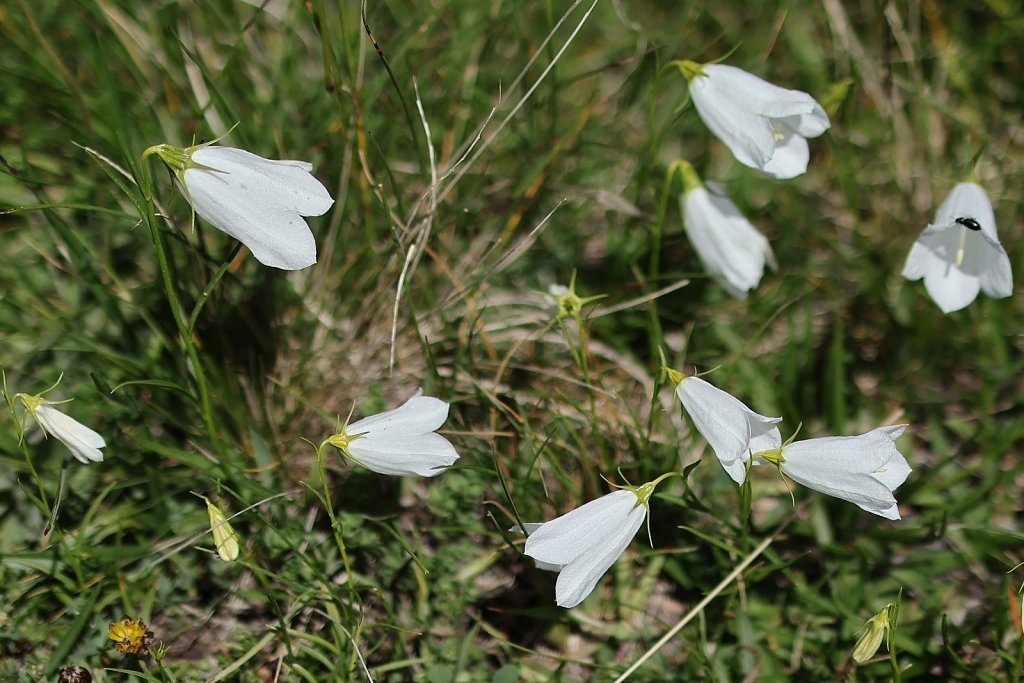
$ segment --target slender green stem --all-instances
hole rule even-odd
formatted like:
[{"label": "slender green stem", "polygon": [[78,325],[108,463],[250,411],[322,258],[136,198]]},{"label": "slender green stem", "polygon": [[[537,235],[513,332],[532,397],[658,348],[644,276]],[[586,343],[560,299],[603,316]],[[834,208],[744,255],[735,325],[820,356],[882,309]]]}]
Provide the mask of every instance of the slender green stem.
[{"label": "slender green stem", "polygon": [[1024,679],[1024,638],[1017,638],[1018,646],[1015,669],[1015,680],[1019,682]]},{"label": "slender green stem", "polygon": [[[329,444],[325,441],[316,448],[316,458],[320,480],[323,490],[322,500],[331,523],[332,533],[341,556],[346,575],[346,582],[353,604],[358,606],[360,602],[354,587],[353,580],[354,575],[352,571],[347,552],[347,548],[343,538],[341,521],[337,517],[334,510],[327,478],[324,449]],[[358,633],[358,624],[356,631]]]},{"label": "slender green stem", "polygon": [[901,683],[901,673],[897,657],[895,645],[895,638],[893,637],[888,645],[888,655],[892,676],[892,683]]},{"label": "slender green stem", "polygon": [[160,673],[162,678],[169,683],[178,683],[176,678],[171,671],[164,667],[161,660],[157,660],[156,662],[158,670]]},{"label": "slender green stem", "polygon": [[662,187],[662,191],[658,203],[655,221],[652,227],[652,247],[648,270],[650,280],[658,279],[660,268],[660,252],[664,220],[667,212],[668,200],[671,195],[672,185],[676,173],[680,171],[682,165],[678,159],[670,164],[666,172]]},{"label": "slender green stem", "polygon": [[[670,164],[667,170],[658,202],[656,217],[651,230],[651,247],[648,265],[647,282],[651,282],[656,289],[660,273],[660,259],[663,230],[663,226],[673,181],[677,172],[681,168],[678,160]],[[662,335],[661,322],[656,299],[652,297],[646,306],[652,333],[648,335],[651,355],[656,356]]]},{"label": "slender green stem", "polygon": [[45,515],[49,515],[51,510],[42,479],[35,468],[31,458],[25,438],[23,427],[23,423],[18,416],[15,402],[16,398],[9,395],[6,383],[6,374],[4,373],[2,378],[4,399],[7,403],[12,420],[18,432],[20,445],[26,464],[39,495],[39,509]]},{"label": "slender green stem", "polygon": [[186,316],[175,289],[170,266],[156,217],[156,209],[153,201],[147,161],[143,158],[142,167],[143,193],[146,199],[147,209],[145,219],[148,226],[156,255],[165,291],[175,324],[191,365],[191,371],[200,398],[200,407],[213,450],[217,455],[221,453],[219,436],[204,370]]}]

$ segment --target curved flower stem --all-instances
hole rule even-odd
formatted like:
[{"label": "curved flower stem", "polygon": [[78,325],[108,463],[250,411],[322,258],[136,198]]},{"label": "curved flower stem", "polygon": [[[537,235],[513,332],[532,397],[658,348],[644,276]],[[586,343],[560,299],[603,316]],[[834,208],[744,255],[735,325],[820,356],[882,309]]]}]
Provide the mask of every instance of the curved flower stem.
[{"label": "curved flower stem", "polygon": [[[647,184],[647,179],[650,173],[651,166],[656,155],[658,144],[668,130],[668,125],[662,131],[656,131],[656,116],[655,107],[657,92],[660,81],[666,72],[679,68],[677,63],[673,61],[662,65],[657,71],[651,84],[648,96],[646,115],[647,123],[647,159],[641,170],[640,182],[637,184],[641,191]],[[687,100],[683,103],[684,107],[689,98],[687,90]]]},{"label": "curved flower stem", "polygon": [[686,161],[674,160],[667,169],[658,203],[655,221],[652,227],[652,242],[651,255],[648,270],[648,278],[654,282],[659,277],[661,243],[664,219],[667,212],[668,201],[672,187],[672,182],[677,172],[682,173]]},{"label": "curved flower stem", "polygon": [[[677,172],[681,172],[683,162],[676,160],[671,163],[666,171],[661,193],[658,202],[655,220],[651,228],[651,246],[646,279],[656,288],[660,274],[660,264],[663,227],[673,180]],[[657,354],[657,340],[663,339],[662,331],[656,303],[653,298],[647,305],[651,332],[648,336],[650,340],[652,354]]]},{"label": "curved flower stem", "polygon": [[347,553],[347,548],[343,538],[341,521],[336,516],[331,497],[326,473],[324,449],[329,445],[326,440],[316,447],[315,454],[321,485],[323,489],[321,498],[330,520],[332,533],[340,553],[347,580],[346,581],[353,605],[357,606],[361,603],[353,585],[354,576]]},{"label": "curved flower stem", "polygon": [[204,370],[195,345],[190,326],[186,320],[184,310],[176,292],[169,263],[158,225],[147,161],[143,158],[141,166],[143,176],[141,185],[146,202],[146,210],[144,218],[150,231],[151,239],[155,250],[164,288],[175,324],[191,365],[191,371],[199,394],[200,408],[211,443],[213,451],[219,455],[221,451],[217,427],[213,414],[213,409]]},{"label": "curved flower stem", "polygon": [[[15,400],[8,391],[5,372],[2,372],[2,394],[8,406],[12,421],[16,428],[19,436],[19,443],[31,478],[35,484],[38,492],[38,499],[34,500],[39,510],[45,515],[50,515],[51,508],[43,481],[35,468],[28,448],[23,429],[23,422],[19,419],[16,408]],[[29,495],[30,499],[35,498]]]},{"label": "curved flower stem", "polygon": [[746,547],[750,534],[750,530],[752,503],[752,486],[750,474],[750,461],[748,461],[747,470],[747,475],[744,480],[744,483],[739,486],[739,510],[741,526],[740,533],[740,547]]}]

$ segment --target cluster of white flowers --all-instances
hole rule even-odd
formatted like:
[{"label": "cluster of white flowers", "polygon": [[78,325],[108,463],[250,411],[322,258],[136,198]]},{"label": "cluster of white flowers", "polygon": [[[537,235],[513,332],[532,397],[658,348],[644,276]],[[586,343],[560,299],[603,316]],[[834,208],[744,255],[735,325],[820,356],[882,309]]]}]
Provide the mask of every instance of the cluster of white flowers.
[{"label": "cluster of white flowers", "polygon": [[[821,105],[805,92],[781,88],[733,66],[682,61],[677,64],[689,83],[689,91],[697,113],[711,131],[726,145],[738,162],[778,179],[792,179],[806,172],[810,156],[807,139],[819,136],[831,127],[830,120]],[[983,189],[972,181],[958,184],[939,207],[934,223],[927,227],[910,250],[902,275],[910,280],[924,279],[927,292],[946,314],[961,309],[973,302],[980,290],[998,299],[1012,294],[1012,274],[1009,258],[999,241],[992,207]],[[676,162],[682,171],[684,190],[679,202],[686,232],[705,270],[734,297],[743,298],[759,284],[766,263],[775,266],[768,242],[725,195],[720,185],[702,183],[690,163]]]},{"label": "cluster of white flowers", "polygon": [[853,503],[865,510],[888,519],[901,519],[893,491],[905,481],[911,470],[905,458],[895,447],[895,441],[905,430],[906,424],[881,427],[857,436],[833,436],[783,443],[777,425],[782,419],[759,415],[736,398],[702,379],[666,369],[669,377],[677,383],[676,393],[699,433],[705,438],[726,471],[739,485],[744,483],[749,465],[773,464],[790,479],[815,490]]},{"label": "cluster of white flowers", "polygon": [[[830,436],[783,443],[779,428],[782,418],[761,416],[738,399],[701,378],[666,369],[681,403],[731,479],[744,486],[751,466],[768,464],[796,483],[850,502],[887,520],[901,519],[894,493],[912,471],[895,444],[907,425],[884,426],[856,436]],[[335,202],[307,162],[265,159],[244,150],[208,143],[185,148],[164,144],[149,147],[143,156],[156,155],[172,170],[176,183],[197,216],[246,245],[261,264],[286,270],[303,269],[316,263],[316,241],[304,217],[324,215]],[[807,139],[822,135],[832,125],[823,107],[807,93],[781,88],[733,66],[680,61],[697,114],[740,163],[777,179],[791,179],[806,173],[811,154]],[[993,210],[983,190],[972,182],[955,186],[911,250],[902,274],[910,280],[923,279],[929,294],[946,314],[966,307],[983,291],[991,297],[1008,297],[1013,289],[1010,261],[997,236]],[[566,609],[580,604],[629,545],[647,518],[649,501],[659,483],[674,472],[638,486],[625,486],[545,523],[523,523],[512,528],[527,535],[524,551],[541,568],[558,572],[554,601]],[[449,403],[417,394],[399,407],[347,424],[322,442],[318,451],[332,445],[347,458],[381,475],[435,477],[450,468],[460,456],[453,445],[436,431],[448,420]],[[731,295],[743,299],[760,284],[766,266],[777,268],[768,240],[747,220],[718,184],[702,182],[692,164],[679,160],[672,168],[681,174],[684,189],[679,201],[685,230],[705,270]],[[104,439],[39,396],[15,394],[44,432],[58,439],[83,463],[103,461]],[[217,554],[227,562],[239,558],[239,539],[223,510],[205,498]],[[557,318],[580,318],[583,307],[600,297],[579,298],[573,284],[549,290]],[[880,640],[874,633],[862,650],[874,652]]]},{"label": "cluster of white flowers", "polygon": [[[738,68],[720,64],[699,64],[689,60],[677,63],[689,83],[689,91],[697,113],[711,131],[725,144],[740,163],[778,179],[789,179],[805,174],[810,158],[808,139],[819,136],[831,127],[825,110],[808,93],[781,88]],[[679,161],[675,166],[681,170],[684,190],[679,202],[685,231],[706,271],[734,297],[743,298],[759,284],[766,264],[776,267],[768,241],[744,216],[718,184],[702,182],[689,162]]]}]

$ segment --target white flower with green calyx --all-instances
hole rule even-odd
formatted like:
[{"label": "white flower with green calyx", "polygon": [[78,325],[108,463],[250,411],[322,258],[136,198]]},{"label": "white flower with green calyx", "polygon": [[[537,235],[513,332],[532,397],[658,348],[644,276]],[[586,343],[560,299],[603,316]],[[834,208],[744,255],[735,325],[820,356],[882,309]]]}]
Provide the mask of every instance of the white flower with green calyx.
[{"label": "white flower with green calyx", "polygon": [[974,301],[980,290],[995,298],[1005,298],[1012,294],[1013,285],[1011,265],[1008,255],[999,242],[992,205],[983,189],[972,181],[956,185],[938,208],[933,224],[928,225],[915,242],[907,258],[902,275],[912,281],[924,278],[926,290],[935,303],[947,314],[964,308]]},{"label": "white flower with green calyx", "polygon": [[[53,401],[43,398],[42,394],[36,395],[17,393],[13,399],[21,401],[26,410],[34,419],[46,435],[55,437],[66,446],[74,457],[84,464],[103,461],[103,453],[99,450],[107,446],[103,437],[93,430],[52,406],[70,402],[72,399]],[[54,385],[42,393],[46,393],[58,385]]]},{"label": "white flower with green calyx", "polygon": [[895,441],[904,431],[907,425],[902,424],[877,428],[864,434],[854,436],[826,437],[787,442],[778,447],[753,452],[754,464],[771,463],[792,480],[818,491],[853,503],[867,511],[891,520],[900,520],[900,515],[893,491],[903,483],[912,470],[904,457],[895,446]]},{"label": "white flower with green calyx", "polygon": [[636,487],[625,486],[554,519],[531,529],[532,524],[526,526],[530,531],[523,552],[548,569],[560,572],[556,581],[556,605],[569,609],[579,604],[591,593],[599,580],[624,551],[647,518],[649,500],[659,482],[678,473],[666,473],[654,480]]},{"label": "white flower with green calyx", "polygon": [[286,270],[298,270],[316,263],[316,244],[312,233],[303,216],[320,216],[335,203],[326,188],[311,174],[312,165],[303,161],[266,159],[241,149],[214,145],[216,141],[185,148],[164,144],[152,146],[143,153],[143,160],[154,153],[170,168],[180,189],[197,214],[213,226],[243,243],[262,264]]},{"label": "white flower with green calyx", "polygon": [[192,493],[206,502],[211,531],[218,556],[223,560],[229,562],[237,560],[239,556],[239,544],[237,534],[229,522],[223,510],[214,504],[206,497],[194,492]]},{"label": "white flower with green calyx", "polygon": [[778,87],[739,68],[715,63],[700,64],[686,59],[675,63],[689,83],[689,91],[697,111],[704,123],[730,150],[740,163],[781,179],[793,178],[806,172],[810,154],[806,138],[817,137],[830,128],[829,118],[821,105],[805,92]]},{"label": "white flower with green calyx", "polygon": [[388,475],[433,477],[442,473],[458,459],[459,455],[449,441],[435,432],[448,418],[449,404],[436,398],[416,395],[398,408],[371,416],[341,428],[339,432],[327,438],[324,443],[335,447],[348,458],[375,472]]},{"label": "white flower with green calyx", "polygon": [[679,201],[685,231],[705,270],[731,295],[737,298],[746,298],[749,291],[757,287],[763,275],[766,263],[775,269],[776,263],[768,240],[744,216],[718,185],[710,182],[705,186],[689,162],[678,160],[674,166],[679,169],[683,181],[684,191]]},{"label": "white flower with green calyx", "polygon": [[664,366],[663,370],[676,387],[675,393],[699,432],[709,444],[725,470],[736,483],[742,485],[745,480],[752,452],[778,448],[781,444],[781,437],[777,424],[782,421],[782,417],[766,417],[755,412],[738,399],[697,376],[687,376],[676,370]]}]

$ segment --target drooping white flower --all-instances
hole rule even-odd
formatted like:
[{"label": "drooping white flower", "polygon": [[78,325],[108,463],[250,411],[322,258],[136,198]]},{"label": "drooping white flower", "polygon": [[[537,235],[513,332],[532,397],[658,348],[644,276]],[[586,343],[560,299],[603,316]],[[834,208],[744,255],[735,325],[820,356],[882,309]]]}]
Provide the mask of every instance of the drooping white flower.
[{"label": "drooping white flower", "polygon": [[907,425],[901,424],[878,428],[867,433],[855,436],[825,437],[793,442],[779,448],[753,453],[756,460],[776,464],[787,477],[803,485],[821,492],[853,503],[867,511],[891,520],[901,519],[893,491],[901,485],[912,471],[903,455],[896,448],[895,441],[904,431]]},{"label": "drooping white flower", "polygon": [[745,299],[749,291],[757,287],[767,262],[774,270],[776,264],[768,241],[743,215],[717,184],[709,183],[706,189],[690,163],[684,161],[677,161],[684,182],[684,192],[680,199],[680,208],[686,233],[706,271],[718,281],[731,296]]},{"label": "drooping white flower", "polygon": [[902,273],[909,281],[924,278],[927,292],[945,314],[962,309],[974,301],[980,290],[992,297],[1003,298],[1011,295],[1013,283],[1009,257],[999,242],[992,206],[983,189],[975,183],[965,182],[955,186],[937,210],[934,223],[927,226],[912,247]]},{"label": "drooping white flower", "polygon": [[740,163],[781,179],[793,178],[806,172],[809,156],[808,138],[817,137],[830,128],[830,121],[824,109],[808,93],[779,87],[736,67],[719,64],[700,64],[684,60],[678,64],[689,83],[689,90],[698,114],[711,131],[729,148]]},{"label": "drooping white flower", "polygon": [[30,395],[19,393],[14,397],[20,399],[25,407],[31,414],[45,434],[55,437],[65,445],[76,459],[85,464],[103,461],[103,454],[99,449],[106,447],[105,441],[98,433],[52,406],[58,403],[43,399],[41,395]]},{"label": "drooping white flower", "polygon": [[312,232],[302,216],[322,216],[335,202],[325,187],[311,174],[312,165],[304,161],[266,159],[240,149],[209,144],[183,148],[164,144],[148,148],[143,157],[155,153],[171,168],[183,193],[198,215],[212,225],[242,242],[262,264],[286,270],[297,270],[316,263],[316,245]]},{"label": "drooping white flower", "polygon": [[669,473],[638,487],[616,490],[539,526],[528,535],[524,550],[525,554],[559,572],[556,582],[556,605],[570,609],[579,604],[591,593],[598,581],[628,546],[646,518],[648,501],[658,483],[673,473]]},{"label": "drooping white flower", "polygon": [[781,438],[777,424],[782,421],[782,417],[765,417],[753,411],[738,399],[698,377],[687,377],[672,369],[664,368],[671,380],[677,383],[676,394],[700,433],[708,442],[729,476],[738,484],[744,484],[747,466],[751,453],[778,448],[781,444]]},{"label": "drooping white flower", "polygon": [[454,447],[441,435],[434,433],[448,418],[449,404],[436,398],[423,396],[415,396],[398,408],[368,417],[347,426],[339,433],[328,438],[325,442],[339,448],[347,457],[380,474],[433,477],[441,473],[459,458]]}]

